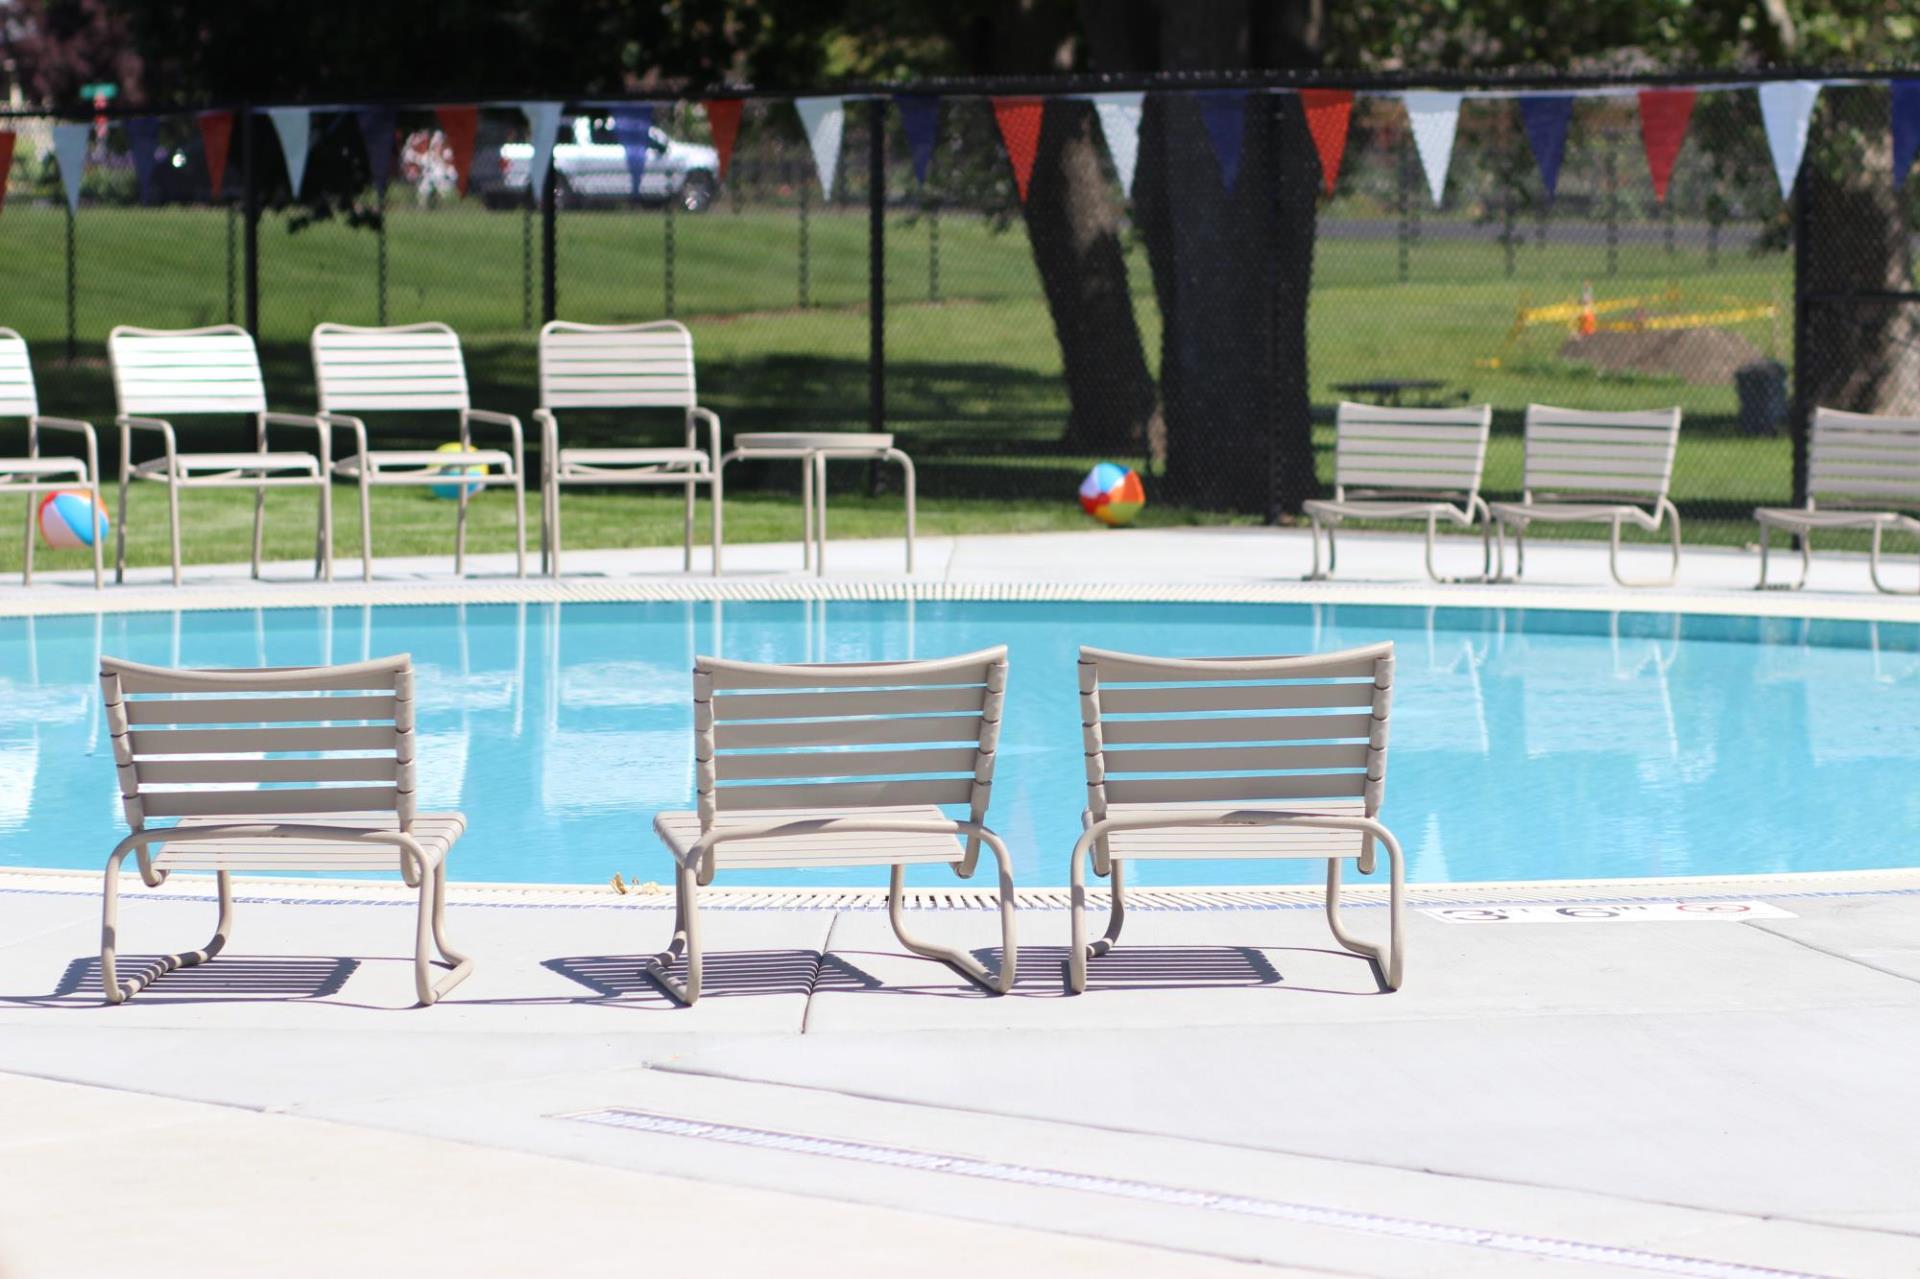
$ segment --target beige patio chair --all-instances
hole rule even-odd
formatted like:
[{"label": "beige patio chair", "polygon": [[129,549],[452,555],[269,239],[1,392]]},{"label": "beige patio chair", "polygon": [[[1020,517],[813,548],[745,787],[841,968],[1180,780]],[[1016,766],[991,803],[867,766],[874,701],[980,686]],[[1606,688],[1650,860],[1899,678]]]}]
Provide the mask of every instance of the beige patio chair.
[{"label": "beige patio chair", "polygon": [[[542,433],[542,562],[544,571],[558,576],[561,544],[560,491],[565,485],[677,485],[684,488],[684,571],[692,570],[696,488],[706,485],[711,504],[713,574],[721,571],[723,524],[720,472],[721,420],[697,403],[692,338],[686,327],[673,321],[607,326],[553,321],[541,328],[539,348],[540,406],[533,415]],[[645,409],[675,407],[684,413],[685,447],[561,448],[557,410]],[[698,428],[703,422],[709,431],[708,448],[698,447]]]},{"label": "beige patio chair", "polygon": [[[158,482],[167,488],[173,583],[182,582],[180,492],[208,489],[251,489],[255,496],[251,565],[253,577],[259,578],[263,548],[265,496],[269,488],[310,488],[318,494],[315,576],[332,580],[330,442],[327,426],[314,416],[269,411],[257,351],[251,335],[235,324],[164,331],[119,325],[109,333],[108,348],[116,394],[120,445],[118,519],[116,531],[116,582],[124,579],[129,489],[134,481]],[[254,418],[254,451],[179,453],[172,416],[243,414]],[[270,425],[298,426],[316,432],[317,453],[268,451]],[[134,464],[132,442],[135,430],[157,433],[164,451],[156,458]]]},{"label": "beige patio chair", "polygon": [[[671,946],[648,961],[647,973],[675,999],[690,1005],[700,994],[703,969],[695,893],[722,869],[890,865],[889,912],[894,931],[908,951],[946,963],[996,994],[1011,989],[1016,967],[1012,870],[1005,843],[984,825],[992,781],[1007,671],[1006,650],[1001,647],[939,660],[843,664],[773,665],[698,657],[693,677],[697,810],[660,813],[654,826],[676,863],[676,924]],[[902,920],[904,866],[919,863],[949,864],[961,878],[972,876],[984,842],[998,862],[1002,953],[997,971],[989,971],[968,953],[917,940],[906,932]],[[683,956],[688,964],[684,981],[673,978],[670,968]],[[950,818],[942,806],[965,806],[965,819]]]},{"label": "beige patio chair", "polygon": [[[1069,989],[1084,991],[1088,961],[1112,950],[1124,922],[1124,864],[1135,859],[1326,859],[1326,912],[1333,935],[1344,947],[1373,961],[1387,989],[1401,986],[1404,957],[1402,906],[1404,870],[1400,844],[1378,818],[1384,790],[1394,646],[1388,642],[1321,655],[1191,659],[1151,657],[1081,647],[1079,668],[1088,804],[1070,863]],[[1390,874],[1389,942],[1382,947],[1347,932],[1339,915],[1342,859],[1355,859],[1361,873],[1373,873],[1377,846],[1386,849]],[[1085,923],[1087,861],[1097,876],[1110,877],[1112,906],[1105,935],[1088,944]]]},{"label": "beige patio chair", "polygon": [[[311,345],[322,421],[352,430],[356,449],[334,464],[334,472],[359,484],[363,578],[371,581],[372,549],[370,490],[377,486],[442,486],[457,488],[455,572],[463,575],[468,503],[475,487],[508,486],[513,492],[517,575],[525,576],[524,450],[522,425],[516,416],[472,408],[460,340],[450,327],[437,321],[397,326],[366,327],[324,322],[312,330]],[[458,421],[457,450],[370,450],[366,425],[360,414],[368,412],[454,412]],[[471,427],[477,422],[505,429],[511,447],[507,450],[474,448]]]},{"label": "beige patio chair", "polygon": [[[1492,571],[1492,522],[1479,492],[1492,413],[1488,404],[1463,408],[1385,407],[1342,402],[1336,416],[1334,497],[1306,501],[1301,509],[1311,520],[1314,559],[1309,581],[1331,578],[1336,564],[1335,530],[1343,521],[1425,519],[1425,566],[1429,577],[1438,582],[1487,579]],[[1433,565],[1437,522],[1442,519],[1465,529],[1480,521],[1483,545],[1483,566],[1478,579],[1442,577]],[[1326,571],[1321,570],[1320,541],[1324,526],[1328,549]]]},{"label": "beige patio chair", "polygon": [[[1885,585],[1880,570],[1883,534],[1893,528],[1920,537],[1920,418],[1854,413],[1822,407],[1816,410],[1811,433],[1807,500],[1803,508],[1760,508],[1753,512],[1761,530],[1761,559],[1758,589],[1799,589],[1804,587],[1811,564],[1813,534],[1816,530],[1871,529],[1870,577],[1877,590],[1891,594],[1917,594]],[[1768,586],[1769,535],[1775,528],[1800,538],[1802,571],[1797,584]]]},{"label": "beige patio chair", "polygon": [[[167,971],[208,961],[225,949],[233,924],[233,871],[397,871],[419,893],[414,958],[418,1002],[430,1005],[469,975],[473,962],[450,946],[444,932],[445,859],[466,826],[461,814],[415,812],[414,676],[409,656],[401,655],[346,665],[242,670],[175,670],[104,657],[100,666],[103,696],[124,811],[131,832],[110,854],[105,872],[101,970],[106,1002],[120,1004]],[[162,956],[122,985],[117,976],[117,896],[122,863],[133,854],[143,883],[158,888],[174,870],[217,874],[219,914],[214,937],[200,950]],[[430,944],[452,968],[435,979]]]},{"label": "beige patio chair", "polygon": [[[100,504],[97,436],[91,423],[41,414],[27,344],[17,331],[0,327],[0,418],[23,417],[26,429],[26,454],[22,457],[0,456],[0,494],[17,493],[25,495],[26,507],[22,576],[24,586],[32,583],[36,543],[37,506],[35,496],[78,487]],[[47,456],[40,452],[40,431],[60,431],[80,436],[85,445],[85,457]],[[98,590],[103,584],[103,539],[96,535],[92,540],[94,584]]]},{"label": "beige patio chair", "polygon": [[901,466],[905,500],[905,569],[913,572],[916,525],[917,476],[913,460],[895,445],[892,433],[812,432],[752,432],[735,435],[732,449],[721,458],[720,469],[735,461],[768,460],[797,460],[802,463],[803,565],[825,575],[827,464],[832,461],[894,462]]},{"label": "beige patio chair", "polygon": [[[1510,525],[1516,534],[1516,579],[1524,572],[1525,531],[1531,522],[1572,523],[1607,523],[1610,527],[1609,573],[1620,586],[1664,587],[1676,582],[1682,547],[1680,515],[1668,497],[1681,417],[1681,408],[1620,412],[1572,410],[1533,404],[1527,409],[1522,502],[1492,504],[1500,578],[1504,581],[1504,530]],[[1665,521],[1670,529],[1671,570],[1665,579],[1634,582],[1621,577],[1618,562],[1622,524],[1629,522],[1650,532],[1658,532]]]}]

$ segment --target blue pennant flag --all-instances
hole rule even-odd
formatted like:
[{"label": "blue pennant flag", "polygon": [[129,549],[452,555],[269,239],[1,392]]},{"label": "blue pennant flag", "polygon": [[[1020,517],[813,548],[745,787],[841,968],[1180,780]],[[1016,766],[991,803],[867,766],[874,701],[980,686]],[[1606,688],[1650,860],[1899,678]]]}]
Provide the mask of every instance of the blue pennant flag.
[{"label": "blue pennant flag", "polygon": [[1903,184],[1920,148],[1920,80],[1896,80],[1891,83],[1891,101],[1893,152],[1893,175],[1896,186]]},{"label": "blue pennant flag", "polygon": [[380,107],[363,107],[355,113],[365,150],[370,178],[377,193],[384,194],[390,180],[394,151],[394,141],[397,122],[395,113],[392,109]]},{"label": "blue pennant flag", "polygon": [[939,118],[939,100],[933,96],[910,94],[895,95],[894,101],[911,154],[914,173],[918,182],[924,186],[927,182],[937,137]]},{"label": "blue pennant flag", "polygon": [[1523,96],[1518,99],[1524,129],[1539,170],[1549,201],[1555,196],[1574,101],[1571,95]]},{"label": "blue pennant flag", "polygon": [[630,180],[630,197],[639,197],[642,177],[647,163],[653,110],[650,104],[616,106],[611,113],[613,135],[623,149]]},{"label": "blue pennant flag", "polygon": [[1196,94],[1204,124],[1218,162],[1223,186],[1230,194],[1236,185],[1241,156],[1244,131],[1246,91],[1241,90],[1214,90]]},{"label": "blue pennant flag", "polygon": [[135,174],[139,201],[142,205],[151,203],[153,195],[153,177],[158,143],[159,121],[156,117],[143,116],[128,119],[125,123],[127,143]]}]

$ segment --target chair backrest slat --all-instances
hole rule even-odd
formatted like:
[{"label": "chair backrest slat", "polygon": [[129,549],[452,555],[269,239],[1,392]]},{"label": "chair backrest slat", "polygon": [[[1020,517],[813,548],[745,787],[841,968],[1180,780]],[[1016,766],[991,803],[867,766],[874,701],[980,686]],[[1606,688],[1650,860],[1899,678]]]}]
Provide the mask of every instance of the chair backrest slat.
[{"label": "chair backrest slat", "polygon": [[414,684],[410,658],[402,656],[332,667],[195,670],[152,667],[108,657],[100,665],[103,696],[128,824],[136,830],[152,818],[292,815],[361,812],[395,813],[403,825],[415,815]]},{"label": "chair backrest slat", "polygon": [[1532,404],[1527,408],[1523,486],[1528,492],[1571,493],[1587,497],[1614,495],[1639,501],[1659,502],[1669,491],[1681,417],[1680,408],[1622,412],[1575,410]]},{"label": "chair backrest slat", "polygon": [[330,412],[467,410],[472,404],[460,342],[454,331],[444,323],[430,322],[400,326],[365,327],[323,322],[312,331],[311,344],[320,410]]},{"label": "chair backrest slat", "polygon": [[1397,408],[1342,402],[1336,412],[1335,485],[1342,490],[1358,489],[1470,499],[1480,488],[1492,412],[1488,405],[1459,408]]},{"label": "chair backrest slat", "polygon": [[36,388],[27,343],[17,331],[0,327],[0,417],[31,417],[39,414]]},{"label": "chair backrest slat", "polygon": [[1808,492],[1815,502],[1841,506],[1920,507],[1920,417],[1852,413],[1823,407],[1816,409],[1810,447]]},{"label": "chair backrest slat", "polygon": [[109,333],[108,348],[119,414],[125,416],[188,414],[263,413],[267,408],[265,389],[255,343],[246,330],[234,324],[195,329],[159,330],[120,326]]},{"label": "chair backrest slat", "polygon": [[1186,659],[1149,657],[1082,647],[1079,670],[1089,809],[1097,820],[1117,804],[1239,803],[1268,801],[1318,811],[1377,813],[1383,796],[1394,647],[1384,643],[1325,655]]},{"label": "chair backrest slat", "polygon": [[697,403],[692,336],[684,326],[674,321],[605,326],[553,321],[542,327],[539,345],[540,406],[548,409],[595,408],[693,407]]}]

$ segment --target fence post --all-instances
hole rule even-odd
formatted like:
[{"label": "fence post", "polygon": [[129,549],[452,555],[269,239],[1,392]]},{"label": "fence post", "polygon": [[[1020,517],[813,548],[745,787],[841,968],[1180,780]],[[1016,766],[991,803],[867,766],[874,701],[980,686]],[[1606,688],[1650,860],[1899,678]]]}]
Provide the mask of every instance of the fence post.
[{"label": "fence post", "polygon": [[258,233],[260,212],[258,170],[256,159],[254,111],[249,104],[242,107],[241,123],[242,135],[242,157],[245,185],[244,270],[245,326],[257,343],[259,331],[259,282]]},{"label": "fence post", "polygon": [[543,300],[542,305],[543,324],[557,319],[557,187],[558,179],[556,169],[550,164],[541,198],[542,214]]},{"label": "fence post", "polygon": [[1809,258],[1808,243],[1808,189],[1812,175],[1809,171],[1795,183],[1791,205],[1793,252],[1793,325],[1792,392],[1788,429],[1792,450],[1792,503],[1797,506],[1805,503],[1807,497],[1809,416],[1811,411],[1807,391],[1808,373],[1807,338],[1810,322],[1807,282]]},{"label": "fence post", "polygon": [[885,430],[885,220],[886,98],[876,97],[869,101],[869,270],[870,316],[869,429],[877,433]]},{"label": "fence post", "polygon": [[77,294],[75,216],[73,203],[63,200],[65,216],[66,298],[66,363],[71,366],[77,358]]}]

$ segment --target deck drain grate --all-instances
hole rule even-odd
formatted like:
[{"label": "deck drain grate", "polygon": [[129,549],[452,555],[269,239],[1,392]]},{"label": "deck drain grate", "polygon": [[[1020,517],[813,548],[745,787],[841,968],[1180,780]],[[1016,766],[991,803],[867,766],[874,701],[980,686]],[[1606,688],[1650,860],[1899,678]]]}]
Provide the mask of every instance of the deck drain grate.
[{"label": "deck drain grate", "polygon": [[1477,1228],[1295,1202],[1234,1195],[1177,1186],[774,1130],[700,1121],[624,1107],[612,1107],[554,1117],[626,1130],[1053,1189],[1058,1189],[1416,1241],[1461,1246],[1561,1261],[1585,1262],[1702,1279],[1821,1279],[1811,1273],[1637,1249]]}]

